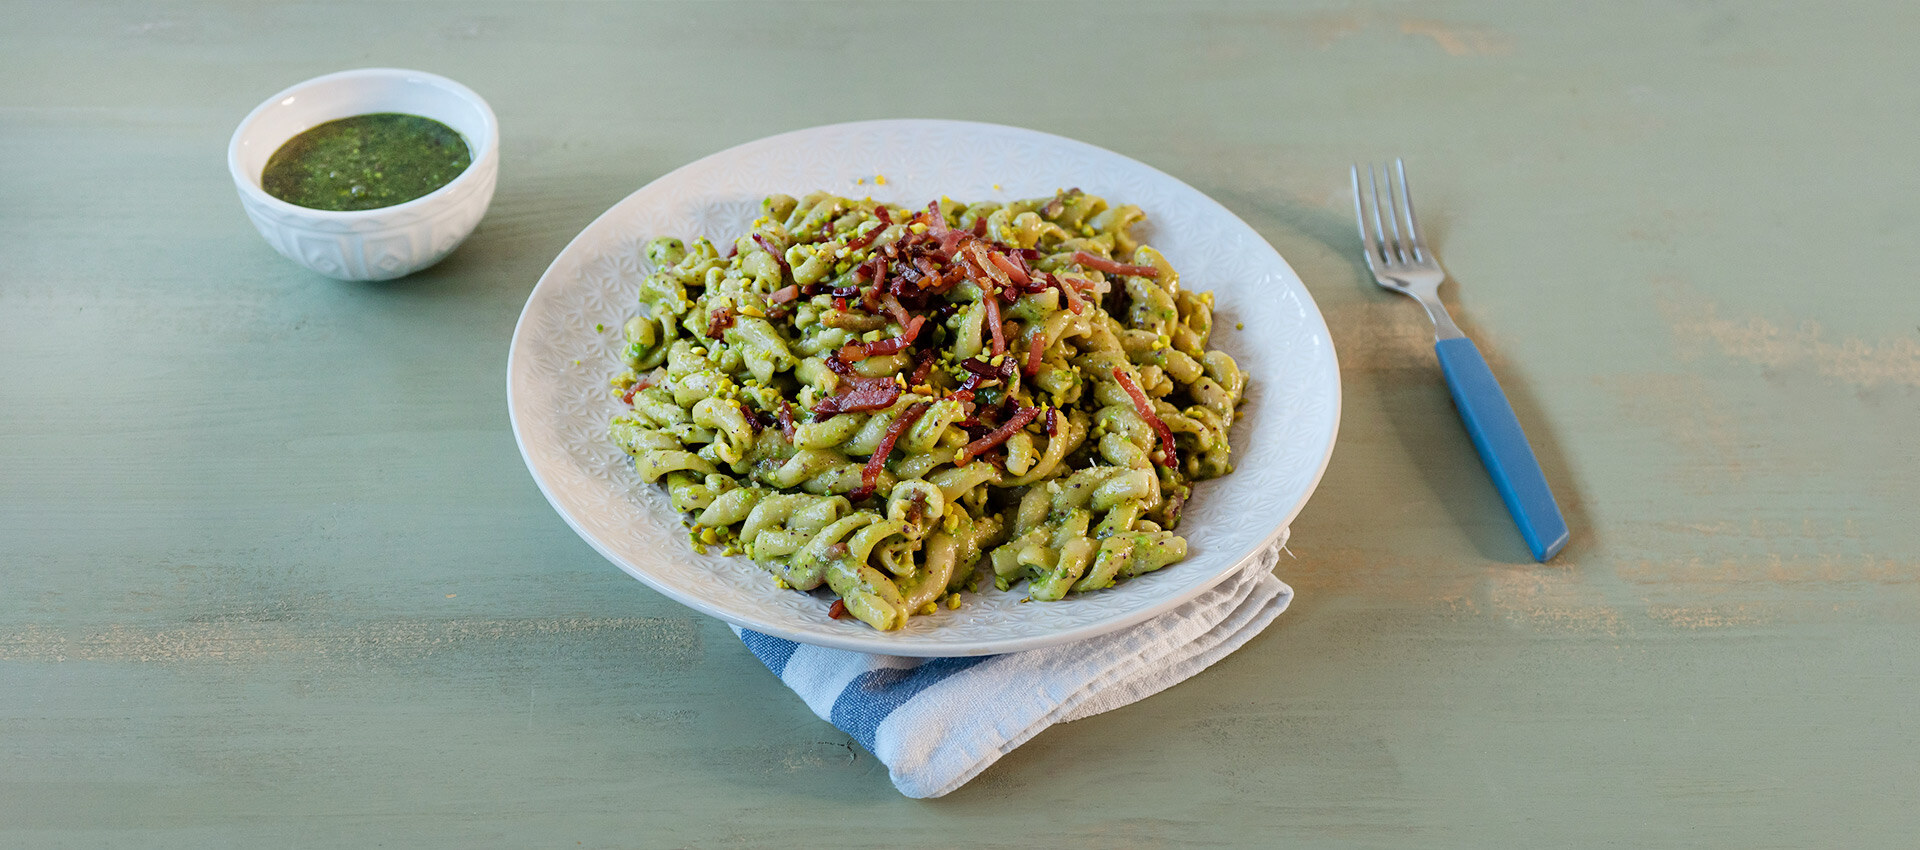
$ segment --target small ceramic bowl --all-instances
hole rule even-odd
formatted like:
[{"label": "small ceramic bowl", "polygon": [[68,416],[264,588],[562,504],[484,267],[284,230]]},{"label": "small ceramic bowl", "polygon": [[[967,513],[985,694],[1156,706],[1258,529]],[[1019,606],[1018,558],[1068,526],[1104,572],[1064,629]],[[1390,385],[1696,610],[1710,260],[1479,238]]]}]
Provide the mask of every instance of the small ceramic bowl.
[{"label": "small ceramic bowl", "polygon": [[[485,101],[465,86],[435,74],[403,69],[370,68],[332,73],[291,86],[258,106],[240,123],[230,142],[228,164],[246,213],[267,242],[283,255],[320,274],[342,280],[389,280],[429,267],[444,258],[472,232],[484,214],[494,193],[499,163],[497,118]],[[471,165],[447,185],[414,200],[378,209],[339,212],[305,208],[271,196],[262,188],[261,175],[270,156],[290,138],[322,122],[364,114],[387,112],[407,113],[434,119],[458,131],[471,147]]]}]

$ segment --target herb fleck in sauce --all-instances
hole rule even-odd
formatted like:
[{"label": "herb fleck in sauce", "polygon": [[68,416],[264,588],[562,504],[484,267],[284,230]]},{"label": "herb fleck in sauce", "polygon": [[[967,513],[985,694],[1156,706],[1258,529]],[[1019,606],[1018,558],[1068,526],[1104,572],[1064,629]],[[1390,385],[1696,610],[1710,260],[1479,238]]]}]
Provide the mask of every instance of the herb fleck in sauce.
[{"label": "herb fleck in sauce", "polygon": [[379,113],[351,117],[322,123],[288,140],[270,158],[262,175],[263,188],[271,195],[299,206],[330,211],[355,211],[391,206],[421,197],[449,183],[471,164],[471,152],[463,137],[447,125],[425,117],[396,113]]}]

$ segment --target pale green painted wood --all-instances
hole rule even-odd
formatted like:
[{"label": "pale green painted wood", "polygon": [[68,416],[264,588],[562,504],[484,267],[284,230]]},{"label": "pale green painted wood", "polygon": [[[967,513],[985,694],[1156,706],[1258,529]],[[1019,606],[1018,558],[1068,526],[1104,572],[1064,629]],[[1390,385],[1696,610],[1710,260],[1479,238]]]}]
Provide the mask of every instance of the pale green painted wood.
[{"label": "pale green painted wood", "polygon": [[[1920,294],[1902,261],[1920,251],[1916,208],[1920,6],[1609,3],[1602,12],[1518,2],[1258,5],[497,5],[9,4],[0,38],[0,846],[1060,846],[1896,846],[1912,841],[1920,792]],[[1271,631],[1203,676],[1139,705],[1048,732],[948,799],[904,801],[867,754],[811,715],[716,624],[668,602],[601,561],[545,504],[522,467],[503,412],[505,343],[526,292],[571,235],[624,194],[680,164],[736,142],[817,123],[898,115],[985,119],[1071,135],[1144,160],[1219,198],[1290,258],[1326,312],[1342,357],[1346,399],[1340,447],[1280,569],[1300,597]],[[329,283],[273,255],[242,217],[224,170],[224,143],[239,117],[278,87],[330,70],[384,63],[456,77],[489,97],[503,124],[500,194],[475,237],[440,268],[390,285]],[[1554,566],[1531,565],[1454,418],[1417,310],[1365,281],[1348,221],[1347,163],[1404,154],[1457,289],[1447,294],[1507,386],[1576,528]]]}]

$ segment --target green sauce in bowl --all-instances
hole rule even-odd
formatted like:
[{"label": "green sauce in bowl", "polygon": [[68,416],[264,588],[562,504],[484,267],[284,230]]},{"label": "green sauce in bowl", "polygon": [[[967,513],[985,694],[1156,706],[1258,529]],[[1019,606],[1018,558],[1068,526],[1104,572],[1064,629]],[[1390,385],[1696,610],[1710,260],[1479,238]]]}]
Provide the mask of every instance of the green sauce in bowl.
[{"label": "green sauce in bowl", "polygon": [[261,185],[269,195],[303,207],[332,211],[358,211],[392,206],[427,195],[452,181],[471,165],[471,149],[459,132],[434,119],[402,113],[376,113],[324,122],[286,141],[269,159],[262,174]]}]

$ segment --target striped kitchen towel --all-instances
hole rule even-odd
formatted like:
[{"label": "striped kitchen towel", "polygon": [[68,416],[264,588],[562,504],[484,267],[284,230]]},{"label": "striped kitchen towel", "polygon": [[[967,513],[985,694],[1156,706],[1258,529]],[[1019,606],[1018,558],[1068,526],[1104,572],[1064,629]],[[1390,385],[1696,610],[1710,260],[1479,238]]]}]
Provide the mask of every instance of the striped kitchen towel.
[{"label": "striped kitchen towel", "polygon": [[1098,714],[1140,700],[1188,678],[1227,655],[1261,632],[1289,603],[1293,591],[1271,574],[1285,535],[1219,584],[1177,609],[1137,625],[1082,642],[996,656],[921,658],[875,655],[808,645],[735,628],[746,646],[819,716],[847,733],[888,766],[893,783],[906,797],[939,797],[952,791],[1049,726]]}]

